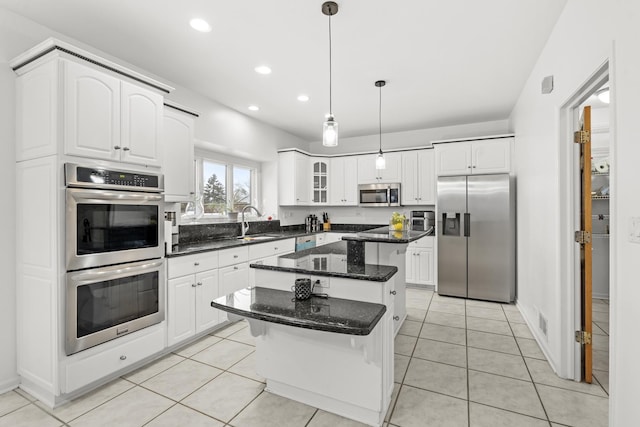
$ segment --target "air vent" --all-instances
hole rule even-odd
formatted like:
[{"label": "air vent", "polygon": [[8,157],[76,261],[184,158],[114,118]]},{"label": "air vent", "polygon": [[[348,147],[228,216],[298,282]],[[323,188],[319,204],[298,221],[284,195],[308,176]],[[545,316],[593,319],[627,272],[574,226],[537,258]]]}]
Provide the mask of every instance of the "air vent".
[{"label": "air vent", "polygon": [[545,316],[540,312],[538,310],[538,325],[540,330],[543,334],[546,338],[547,336],[547,320]]}]

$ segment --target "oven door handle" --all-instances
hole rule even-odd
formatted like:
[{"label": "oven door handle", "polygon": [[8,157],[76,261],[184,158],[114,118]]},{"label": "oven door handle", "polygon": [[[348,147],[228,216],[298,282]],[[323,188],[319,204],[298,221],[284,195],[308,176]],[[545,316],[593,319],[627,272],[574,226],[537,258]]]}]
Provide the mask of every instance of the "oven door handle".
[{"label": "oven door handle", "polygon": [[134,264],[130,264],[125,267],[116,266],[92,269],[91,271],[80,271],[72,274],[71,278],[76,285],[78,286],[99,281],[104,281],[111,280],[122,277],[130,276],[133,271],[137,274],[142,274],[157,269],[163,265],[163,261],[139,262]]},{"label": "oven door handle", "polygon": [[68,189],[71,191],[75,198],[81,198],[105,200],[124,200],[131,201],[129,200],[144,201],[163,201],[163,196],[158,194],[136,193],[121,191],[123,192],[117,192],[101,190]]}]

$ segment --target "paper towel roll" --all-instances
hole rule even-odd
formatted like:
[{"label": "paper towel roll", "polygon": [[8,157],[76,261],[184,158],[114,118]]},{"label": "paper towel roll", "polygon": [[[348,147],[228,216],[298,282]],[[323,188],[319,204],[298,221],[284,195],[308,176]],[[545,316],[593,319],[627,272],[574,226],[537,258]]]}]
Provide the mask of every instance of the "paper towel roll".
[{"label": "paper towel roll", "polygon": [[164,221],[164,237],[165,249],[165,253],[168,254],[172,253],[172,221]]},{"label": "paper towel roll", "polygon": [[600,173],[605,173],[609,171],[609,166],[607,162],[605,161],[601,161],[595,165],[596,171]]}]

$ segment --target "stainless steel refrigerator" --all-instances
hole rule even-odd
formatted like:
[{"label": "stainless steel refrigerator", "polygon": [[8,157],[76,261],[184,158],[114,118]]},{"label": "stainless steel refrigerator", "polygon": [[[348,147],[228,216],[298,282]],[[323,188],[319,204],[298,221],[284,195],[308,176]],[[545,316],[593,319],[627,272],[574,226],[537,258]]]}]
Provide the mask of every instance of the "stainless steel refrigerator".
[{"label": "stainless steel refrigerator", "polygon": [[437,184],[437,290],[440,295],[444,295],[503,302],[512,302],[515,297],[515,190],[512,178],[507,173],[494,175],[478,175],[439,177]]}]

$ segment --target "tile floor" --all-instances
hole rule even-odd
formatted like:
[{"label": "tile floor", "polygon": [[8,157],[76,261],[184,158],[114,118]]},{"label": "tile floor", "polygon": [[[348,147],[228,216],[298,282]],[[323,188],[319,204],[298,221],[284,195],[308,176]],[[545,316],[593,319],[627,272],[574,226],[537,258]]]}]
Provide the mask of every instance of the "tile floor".
[{"label": "tile floor", "polygon": [[[552,371],[515,306],[443,297],[423,289],[407,289],[408,318],[396,338],[395,378],[396,384],[385,427],[444,426],[496,427],[505,426],[606,426],[608,406],[608,304],[604,301],[594,301],[594,383],[590,385],[560,379]],[[146,426],[323,427],[354,427],[360,424],[308,406],[264,392],[264,382],[253,370],[254,346],[246,322],[239,322],[216,332],[135,372],[124,376],[68,404],[50,411],[19,389],[0,395],[0,427],[39,426]]]}]

